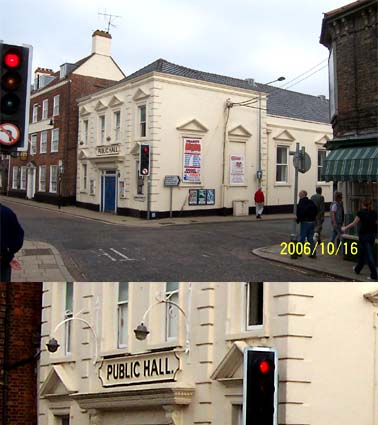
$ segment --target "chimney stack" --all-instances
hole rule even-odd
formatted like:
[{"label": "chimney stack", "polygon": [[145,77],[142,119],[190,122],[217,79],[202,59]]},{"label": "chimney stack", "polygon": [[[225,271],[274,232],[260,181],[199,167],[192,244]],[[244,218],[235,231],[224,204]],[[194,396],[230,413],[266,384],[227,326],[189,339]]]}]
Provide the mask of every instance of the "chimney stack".
[{"label": "chimney stack", "polygon": [[107,56],[111,56],[111,41],[112,37],[111,36],[108,32],[100,30],[96,30],[92,35],[92,54],[97,54]]}]

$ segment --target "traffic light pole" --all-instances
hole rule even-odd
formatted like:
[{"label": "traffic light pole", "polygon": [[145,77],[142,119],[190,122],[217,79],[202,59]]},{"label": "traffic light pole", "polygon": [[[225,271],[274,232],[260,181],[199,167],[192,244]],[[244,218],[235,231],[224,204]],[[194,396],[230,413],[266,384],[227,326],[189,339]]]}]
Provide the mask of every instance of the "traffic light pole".
[{"label": "traffic light pole", "polygon": [[[151,210],[151,192],[152,182],[152,178],[151,173],[152,175],[152,168],[150,171],[150,174],[147,178],[147,220],[150,220]],[[151,162],[152,164],[152,161]]]}]

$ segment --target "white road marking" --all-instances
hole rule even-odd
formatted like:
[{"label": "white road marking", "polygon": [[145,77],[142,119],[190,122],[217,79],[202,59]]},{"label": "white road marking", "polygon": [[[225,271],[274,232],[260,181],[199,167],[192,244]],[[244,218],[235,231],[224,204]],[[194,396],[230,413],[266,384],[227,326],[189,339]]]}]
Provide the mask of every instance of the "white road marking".
[{"label": "white road marking", "polygon": [[110,248],[110,250],[114,252],[123,258],[128,261],[135,261],[135,259],[130,258],[113,248]]},{"label": "white road marking", "polygon": [[113,261],[118,261],[109,254],[102,249],[100,247],[99,252],[100,250],[101,254],[109,258]]}]

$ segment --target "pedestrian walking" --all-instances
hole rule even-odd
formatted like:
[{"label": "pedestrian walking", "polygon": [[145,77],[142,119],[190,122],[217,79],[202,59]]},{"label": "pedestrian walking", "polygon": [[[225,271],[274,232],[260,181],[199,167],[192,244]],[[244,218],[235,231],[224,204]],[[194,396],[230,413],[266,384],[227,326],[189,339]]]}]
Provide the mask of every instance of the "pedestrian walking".
[{"label": "pedestrian walking", "polygon": [[358,211],[357,215],[351,223],[341,228],[342,232],[344,232],[360,223],[359,231],[358,232],[360,248],[359,255],[359,259],[357,264],[354,268],[355,273],[359,275],[366,262],[370,270],[370,278],[377,281],[377,271],[374,259],[374,244],[377,237],[378,230],[377,229],[378,216],[376,211],[372,209],[372,203],[370,199],[365,199],[362,206],[362,210]]},{"label": "pedestrian walking", "polygon": [[331,206],[330,210],[330,214],[332,231],[330,242],[335,243],[337,247],[341,242],[341,228],[344,222],[344,209],[342,199],[342,192],[335,192],[334,201]]},{"label": "pedestrian walking", "polygon": [[261,219],[262,213],[263,213],[264,205],[265,200],[263,191],[262,190],[260,186],[255,193],[254,198],[254,199],[256,206],[256,217],[257,219]]},{"label": "pedestrian walking", "polygon": [[314,238],[319,244],[321,241],[321,236],[322,228],[324,220],[325,208],[325,200],[323,195],[322,194],[322,190],[321,186],[316,188],[316,193],[311,197],[311,201],[313,201],[317,208],[317,214],[315,222],[315,229]]},{"label": "pedestrian walking", "polygon": [[0,279],[1,282],[11,282],[11,269],[19,270],[21,267],[19,262],[14,257],[15,253],[21,249],[24,239],[24,232],[18,221],[16,214],[9,208],[1,204],[0,205],[0,246],[1,244],[0,259],[1,270]]},{"label": "pedestrian walking", "polygon": [[297,208],[297,214],[296,219],[297,223],[300,223],[300,238],[299,242],[304,244],[306,240],[310,243],[310,258],[316,258],[316,254],[314,250],[315,245],[314,242],[315,222],[317,214],[317,208],[313,201],[308,198],[305,190],[299,191],[299,197],[300,199]]}]

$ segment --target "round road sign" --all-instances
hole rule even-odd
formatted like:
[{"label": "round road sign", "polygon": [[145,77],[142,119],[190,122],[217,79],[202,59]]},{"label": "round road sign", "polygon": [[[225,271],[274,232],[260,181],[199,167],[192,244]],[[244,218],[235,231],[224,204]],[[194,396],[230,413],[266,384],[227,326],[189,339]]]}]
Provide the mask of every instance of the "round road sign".
[{"label": "round road sign", "polygon": [[21,134],[19,129],[16,125],[9,123],[4,123],[0,125],[0,144],[7,146],[10,146],[16,143],[20,140],[20,136]]}]

